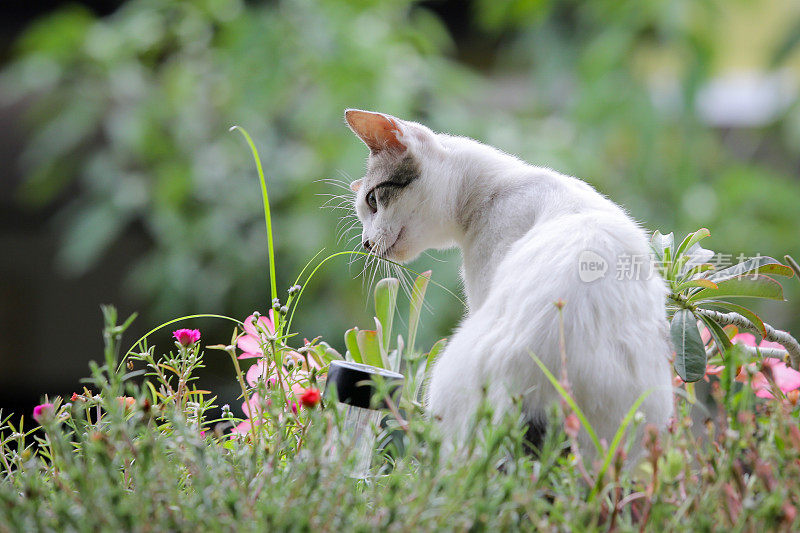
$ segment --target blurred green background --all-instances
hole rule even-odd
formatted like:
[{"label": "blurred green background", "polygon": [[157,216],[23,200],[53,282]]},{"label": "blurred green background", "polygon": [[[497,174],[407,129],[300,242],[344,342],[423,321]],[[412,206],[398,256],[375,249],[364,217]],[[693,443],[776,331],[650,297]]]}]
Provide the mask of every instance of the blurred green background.
[{"label": "blurred green background", "polygon": [[[267,173],[274,220],[279,289],[289,287],[305,263],[323,247],[325,254],[356,247],[359,240],[337,242],[337,225],[344,213],[320,207],[338,189],[323,179],[352,180],[362,175],[366,150],[343,124],[343,110],[348,107],[378,110],[427,124],[435,130],[471,136],[538,164],[583,178],[629,210],[647,229],[683,234],[705,225],[713,234],[706,247],[735,256],[800,254],[800,104],[800,3],[793,0],[591,0],[352,1],[130,0],[0,7],[0,140],[1,174],[0,213],[0,408],[24,409],[44,394],[76,391],[89,359],[100,359],[100,303],[116,303],[123,313],[141,311],[134,334],[181,314],[218,313],[242,318],[269,305],[265,232],[255,169],[246,144],[227,128],[236,123],[248,129],[257,144]],[[350,267],[344,259],[330,263],[310,286],[294,323],[301,337],[321,336],[341,350],[344,329],[370,326],[371,303],[357,262]],[[432,287],[420,337],[426,345],[447,334],[464,311],[457,300]],[[789,302],[760,307],[766,321],[800,334],[800,282],[784,282]],[[417,271],[432,267],[434,279],[457,292],[458,252],[436,252],[412,265]],[[236,396],[228,360],[210,355],[206,384],[228,400]],[[231,333],[227,322],[197,321],[207,343],[228,342]],[[167,350],[167,335],[155,338]]]}]

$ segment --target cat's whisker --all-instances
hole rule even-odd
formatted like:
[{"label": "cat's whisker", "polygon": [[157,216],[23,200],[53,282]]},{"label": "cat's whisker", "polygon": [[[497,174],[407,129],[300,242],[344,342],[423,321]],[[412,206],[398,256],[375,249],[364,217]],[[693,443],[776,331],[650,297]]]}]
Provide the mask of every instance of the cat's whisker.
[{"label": "cat's whisker", "polygon": [[358,221],[351,223],[351,225],[339,233],[337,240],[337,245],[341,243],[342,239],[344,239],[347,235],[349,233],[356,230],[356,233],[352,235],[347,239],[346,243],[348,243],[358,236],[359,232],[357,231],[357,227]]},{"label": "cat's whisker", "polygon": [[371,263],[371,271],[368,275],[367,294],[372,294],[374,280],[379,268],[379,262],[378,255],[370,254],[372,260]]},{"label": "cat's whisker", "polygon": [[[349,202],[347,203],[343,203],[334,205],[332,204],[324,204],[320,205],[321,209],[333,210],[334,211],[343,212],[346,214],[352,212],[352,206]],[[343,216],[345,215],[340,215]]]},{"label": "cat's whisker", "polygon": [[337,173],[341,176],[342,179],[338,180],[335,178],[327,178],[329,179],[338,181],[345,184],[349,185],[350,182],[353,181],[351,174],[343,169],[337,169]]},{"label": "cat's whisker", "polygon": [[330,178],[322,178],[312,181],[315,183],[323,183],[327,185],[331,185],[345,189],[350,190],[349,182],[349,178],[345,179],[338,179],[328,177]]},{"label": "cat's whisker", "polygon": [[348,210],[352,210],[353,203],[352,198],[343,197],[342,195],[329,195],[321,193],[317,193],[316,196],[331,196],[327,200],[322,203],[320,207],[329,208],[340,208],[347,207]]},{"label": "cat's whisker", "polygon": [[335,198],[346,199],[351,199],[351,200],[356,196],[352,193],[346,193],[348,194],[340,193],[338,194],[323,192],[319,193],[314,193],[315,196],[323,196]]},{"label": "cat's whisker", "polygon": [[[399,280],[401,289],[406,296],[410,301],[411,291],[410,287],[405,270],[400,266],[396,264],[391,264],[393,270],[397,279]],[[407,328],[408,325],[406,321],[403,313],[399,313],[399,318],[401,323]]]},{"label": "cat's whisker", "polygon": [[424,250],[423,254],[435,261],[443,263],[447,263],[448,261],[444,259],[438,258],[430,254],[429,252],[425,251]]},{"label": "cat's whisker", "polygon": [[399,280],[400,286],[406,296],[410,298],[410,291],[404,270],[400,266],[396,264],[391,264],[395,275],[398,280]]}]

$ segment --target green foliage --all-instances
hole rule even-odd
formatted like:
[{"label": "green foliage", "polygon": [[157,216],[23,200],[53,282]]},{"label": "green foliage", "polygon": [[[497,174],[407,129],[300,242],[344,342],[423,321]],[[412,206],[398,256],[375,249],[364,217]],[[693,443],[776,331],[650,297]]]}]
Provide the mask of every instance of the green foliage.
[{"label": "green foliage", "polygon": [[400,281],[394,278],[385,278],[377,282],[374,291],[375,313],[375,330],[360,330],[356,327],[350,329],[345,332],[344,339],[347,349],[345,359],[401,373],[406,377],[402,399],[404,407],[419,409],[425,379],[432,363],[445,345],[447,339],[442,339],[436,342],[426,354],[414,350],[414,341],[424,303],[425,292],[432,273],[428,271],[418,275],[412,285],[408,321],[408,341],[404,341],[402,334],[397,336],[396,344],[392,345],[392,330]]},{"label": "green foliage", "polygon": [[[157,319],[209,309],[232,312],[254,308],[264,296],[250,287],[264,276],[258,197],[251,192],[252,172],[239,143],[224,133],[231,124],[246,126],[259,146],[271,181],[278,272],[297,272],[311,254],[335,241],[335,218],[315,194],[331,190],[314,180],[363,168],[364,149],[342,125],[341,110],[351,106],[378,109],[427,123],[438,130],[473,136],[529,160],[582,177],[626,207],[650,228],[673,228],[682,233],[701,225],[714,228],[719,248],[733,253],[798,254],[795,217],[800,193],[791,168],[800,151],[797,130],[800,107],[792,106],[766,126],[721,133],[701,121],[696,94],[730,59],[725,20],[750,5],[719,0],[674,4],[658,0],[567,2],[512,0],[476,0],[466,14],[474,31],[457,50],[438,16],[412,0],[378,2],[318,0],[252,3],[234,0],[131,0],[109,17],[98,18],[80,7],[68,7],[32,25],[17,44],[17,59],[2,72],[4,99],[32,103],[27,122],[31,132],[22,160],[27,177],[19,196],[32,205],[47,204],[66,190],[77,191],[58,218],[61,237],[59,264],[74,273],[87,272],[130,227],[143,231],[150,248],[129,267],[129,286],[148,299],[147,313]],[[345,269],[328,270],[308,296],[322,304],[305,319],[329,339],[347,326],[344,310],[357,308],[361,295]],[[796,50],[798,23],[787,20],[786,28],[775,28],[774,48],[763,55],[764,68],[789,65]],[[454,308],[428,321],[440,336],[462,313]],[[793,302],[783,327],[797,326],[800,285],[786,288]],[[436,269],[445,286],[457,275],[455,265]],[[435,294],[430,297],[436,309],[446,296]],[[763,1],[762,10],[780,9]]]},{"label": "green foliage", "polygon": [[[768,337],[768,327],[754,311],[741,305],[729,302],[728,299],[744,297],[779,300],[784,301],[782,285],[773,276],[794,277],[793,269],[770,257],[758,256],[718,270],[710,262],[715,254],[699,246],[700,241],[711,235],[708,229],[702,228],[687,235],[676,248],[672,232],[664,236],[656,230],[651,239],[651,245],[659,271],[670,289],[668,311],[671,321],[670,335],[676,352],[674,365],[677,373],[685,382],[695,382],[705,377],[707,361],[707,349],[698,329],[698,320],[706,326],[714,342],[709,348],[717,352],[724,362],[731,345],[728,335],[713,314],[703,313],[704,310],[720,309],[740,314],[742,324],[755,331],[761,337]],[[795,346],[796,341],[787,335]]]},{"label": "green foliage", "polygon": [[[65,402],[57,398],[53,412],[41,418],[41,429],[0,416],[0,528],[7,530],[227,530],[248,531],[309,529],[522,530],[704,530],[718,528],[765,530],[795,530],[799,527],[800,455],[799,407],[788,402],[757,402],[750,387],[732,387],[721,381],[712,391],[713,401],[731,404],[727,412],[713,415],[706,427],[692,427],[689,401],[678,400],[680,415],[669,431],[662,434],[646,429],[638,458],[627,458],[637,427],[634,404],[618,434],[595,465],[578,466],[581,449],[560,428],[565,413],[553,410],[544,444],[536,456],[525,453],[519,398],[514,409],[498,422],[486,402],[479,411],[470,443],[451,455],[444,455],[434,421],[411,409],[403,421],[388,413],[387,428],[397,428],[387,446],[374,451],[373,476],[359,481],[347,476],[353,457],[332,454],[330,433],[342,420],[334,407],[301,410],[295,418],[267,410],[279,429],[266,440],[231,439],[223,430],[232,419],[207,420],[211,400],[200,390],[183,402],[173,395],[154,395],[130,381],[130,375],[114,374],[125,324],[117,325],[114,310],[106,309],[107,366],[92,369],[91,388]],[[200,345],[180,352],[170,367],[187,369],[202,363]],[[159,364],[143,356],[152,372]],[[563,397],[569,404],[570,394],[563,388]]]},{"label": "green foliage", "polygon": [[[398,115],[413,116],[418,102],[424,99],[435,105],[441,90],[462,80],[461,68],[440,57],[448,42],[439,20],[410,6],[412,1],[362,2],[307,1],[252,4],[236,0],[165,1],[133,0],[108,17],[99,19],[79,7],[66,8],[33,25],[17,45],[19,59],[2,74],[2,93],[6,99],[31,101],[31,137],[22,159],[28,176],[19,197],[33,206],[50,203],[70,187],[78,193],[63,212],[59,264],[72,274],[86,273],[131,226],[143,231],[151,247],[130,268],[129,285],[147,298],[157,319],[209,308],[227,311],[254,307],[263,296],[250,288],[263,279],[263,230],[259,228],[259,198],[252,193],[253,174],[239,142],[224,133],[233,123],[245,126],[259,146],[269,176],[278,272],[294,272],[315,251],[335,241],[335,213],[320,209],[320,193],[332,191],[321,179],[336,175],[336,169],[355,171],[362,166],[364,153],[342,124],[342,111],[352,105],[389,108]],[[328,309],[356,308],[360,296],[348,274],[341,269],[323,273],[325,290],[313,289],[313,298],[326,300]],[[344,313],[331,313],[333,324],[317,324],[326,332],[342,330]],[[276,284],[287,287],[289,279],[278,279]]]}]

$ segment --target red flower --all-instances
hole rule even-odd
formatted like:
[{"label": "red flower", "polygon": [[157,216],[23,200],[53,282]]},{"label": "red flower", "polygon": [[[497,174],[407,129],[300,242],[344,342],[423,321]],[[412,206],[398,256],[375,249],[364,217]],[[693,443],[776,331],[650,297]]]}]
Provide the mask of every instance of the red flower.
[{"label": "red flower", "polygon": [[185,347],[193,344],[199,341],[201,334],[199,330],[195,329],[180,329],[173,332],[173,336],[177,341],[180,344]]},{"label": "red flower", "polygon": [[314,408],[320,401],[321,395],[319,390],[313,387],[307,389],[302,393],[300,397],[300,401],[303,407],[310,408]]}]

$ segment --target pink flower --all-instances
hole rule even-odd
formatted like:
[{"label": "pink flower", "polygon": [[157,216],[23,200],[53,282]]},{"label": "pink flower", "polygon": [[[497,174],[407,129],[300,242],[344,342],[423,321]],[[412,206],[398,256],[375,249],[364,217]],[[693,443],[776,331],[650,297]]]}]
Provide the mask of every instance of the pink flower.
[{"label": "pink flower", "polygon": [[265,403],[258,394],[253,394],[249,399],[249,406],[247,401],[242,403],[242,410],[248,418],[254,418],[254,413],[256,418],[261,418],[264,405],[268,406],[271,405],[271,400],[267,399]]},{"label": "pink flower", "polygon": [[250,431],[252,426],[251,421],[248,419],[243,421],[236,426],[231,430],[231,438],[233,438],[237,435],[247,435]]},{"label": "pink flower", "polygon": [[[311,369],[321,369],[321,364],[313,355],[307,359],[299,352],[287,349],[270,336],[275,334],[274,310],[269,310],[269,316],[260,316],[250,315],[243,322],[244,333],[237,339],[237,346],[243,353],[237,357],[241,359],[258,359],[247,370],[245,376],[246,381],[252,388],[264,381],[269,389],[282,385],[288,409],[295,413],[301,403],[300,397],[307,391],[304,386],[308,386]],[[254,394],[249,403],[242,404],[242,409],[248,418],[233,429],[231,434],[243,434],[249,432],[253,424],[259,424],[264,417],[260,412],[264,402]],[[264,353],[266,347],[270,347],[273,342],[280,351],[282,362],[277,368],[273,359]],[[266,405],[270,405],[270,400],[266,399]]]},{"label": "pink flower", "polygon": [[41,424],[45,420],[51,418],[54,414],[54,405],[51,403],[44,403],[39,405],[35,406],[33,413],[33,417],[36,422]]},{"label": "pink flower", "polygon": [[200,340],[201,334],[199,330],[195,329],[179,329],[173,332],[173,336],[179,344],[185,347],[194,344]]},{"label": "pink flower", "polygon": [[[239,434],[246,435],[251,431],[251,427],[255,422],[256,426],[262,418],[263,407],[262,400],[258,394],[254,394],[249,398],[249,402],[243,402],[241,407],[243,411],[248,418],[240,423],[231,430],[231,438]],[[271,400],[267,399],[266,403],[267,407],[271,404]]]},{"label": "pink flower", "polygon": [[[784,394],[800,388],[800,372],[788,367],[784,362],[776,358],[766,358],[760,363],[752,363],[741,369],[736,378],[737,381],[745,383],[750,379],[752,388],[756,392],[756,396],[762,398],[774,398],[772,391],[772,381]],[[750,346],[756,347],[754,334],[742,333],[737,335],[731,340],[735,343],[740,343]],[[763,340],[757,347],[764,348],[773,348],[784,349],[780,344]],[[771,376],[771,381],[766,376]]]},{"label": "pink flower", "polygon": [[267,342],[267,335],[274,335],[275,331],[274,326],[274,312],[271,308],[269,312],[269,317],[261,316],[256,319],[255,315],[248,316],[244,321],[244,334],[237,340],[237,345],[244,353],[238,359],[254,358],[263,356],[261,346]]},{"label": "pink flower", "polygon": [[[260,380],[266,380],[269,386],[273,386],[279,381],[274,374],[274,364],[264,356],[262,346],[267,345],[269,341],[267,335],[274,335],[274,310],[269,310],[269,318],[261,316],[256,319],[255,315],[250,315],[244,322],[244,333],[237,341],[238,348],[243,351],[239,359],[259,358],[259,360],[246,371],[246,380],[250,386],[255,386]],[[291,372],[284,366],[281,375],[281,380],[286,391],[298,392],[295,387],[296,381],[307,379],[309,368],[305,357],[296,351],[282,351],[284,365],[291,364],[295,371]],[[311,368],[321,369],[320,365],[311,357]],[[302,386],[299,391],[302,394]]]}]

